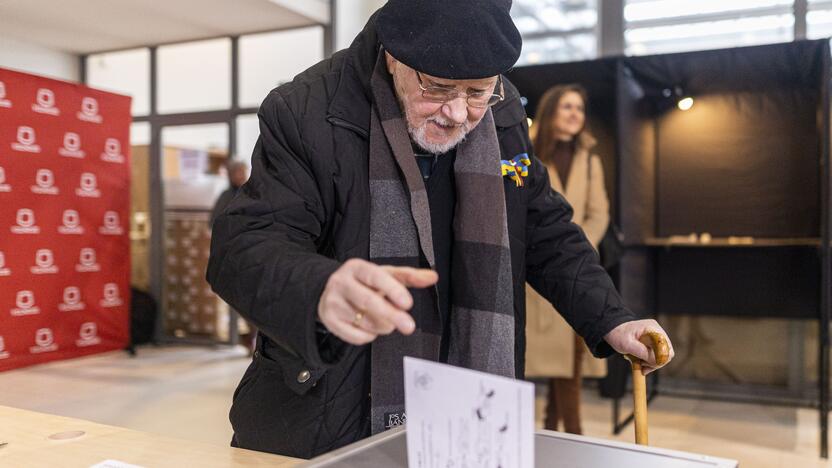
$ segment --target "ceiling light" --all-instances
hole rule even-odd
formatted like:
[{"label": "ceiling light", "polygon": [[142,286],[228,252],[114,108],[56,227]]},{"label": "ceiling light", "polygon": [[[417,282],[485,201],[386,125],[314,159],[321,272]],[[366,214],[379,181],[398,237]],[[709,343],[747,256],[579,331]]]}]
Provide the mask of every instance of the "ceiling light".
[{"label": "ceiling light", "polygon": [[693,106],[694,102],[693,98],[691,97],[685,97],[679,101],[677,105],[680,110],[684,111],[688,110]]}]

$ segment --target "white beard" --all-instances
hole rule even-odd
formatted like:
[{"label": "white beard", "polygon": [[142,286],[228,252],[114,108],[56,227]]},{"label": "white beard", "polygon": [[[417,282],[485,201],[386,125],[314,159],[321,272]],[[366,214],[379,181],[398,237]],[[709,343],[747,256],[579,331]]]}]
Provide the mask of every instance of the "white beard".
[{"label": "white beard", "polygon": [[428,141],[426,135],[426,127],[431,122],[436,122],[442,125],[446,125],[449,123],[440,117],[435,116],[428,118],[420,127],[412,127],[408,118],[408,131],[413,142],[422,149],[427,152],[436,155],[443,154],[454,148],[465,139],[471,128],[470,124],[467,121],[459,126],[463,129],[453,138],[444,143],[433,143]]}]

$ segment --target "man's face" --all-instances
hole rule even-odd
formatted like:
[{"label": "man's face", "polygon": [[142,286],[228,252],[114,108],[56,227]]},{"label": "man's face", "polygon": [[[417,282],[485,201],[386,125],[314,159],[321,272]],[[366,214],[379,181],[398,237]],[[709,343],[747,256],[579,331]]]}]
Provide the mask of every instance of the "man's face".
[{"label": "man's face", "polygon": [[416,71],[395,59],[388,53],[386,58],[388,69],[393,76],[396,93],[405,116],[411,140],[424,150],[433,154],[443,154],[458,145],[465,137],[483,118],[488,109],[468,106],[465,94],[443,103],[431,101],[423,97],[419,77],[424,87],[439,87],[467,94],[480,92],[493,93],[497,81],[497,77],[474,80],[450,80],[432,77],[421,73],[417,75]]}]

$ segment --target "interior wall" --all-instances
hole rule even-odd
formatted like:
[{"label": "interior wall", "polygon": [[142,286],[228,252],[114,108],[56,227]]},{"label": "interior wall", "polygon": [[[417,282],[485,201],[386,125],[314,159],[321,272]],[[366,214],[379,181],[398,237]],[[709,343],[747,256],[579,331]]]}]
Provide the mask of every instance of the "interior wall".
[{"label": "interior wall", "polygon": [[80,81],[80,68],[78,56],[73,54],[47,48],[34,44],[13,39],[0,35],[0,67],[63,80],[75,82]]}]

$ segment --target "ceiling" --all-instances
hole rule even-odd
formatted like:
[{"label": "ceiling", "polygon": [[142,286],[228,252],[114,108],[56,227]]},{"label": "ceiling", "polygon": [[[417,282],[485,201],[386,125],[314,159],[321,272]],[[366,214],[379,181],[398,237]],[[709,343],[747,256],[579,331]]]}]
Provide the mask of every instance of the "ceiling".
[{"label": "ceiling", "polygon": [[328,0],[59,0],[0,0],[0,35],[66,52],[79,54],[255,32],[329,23],[330,13]]}]

